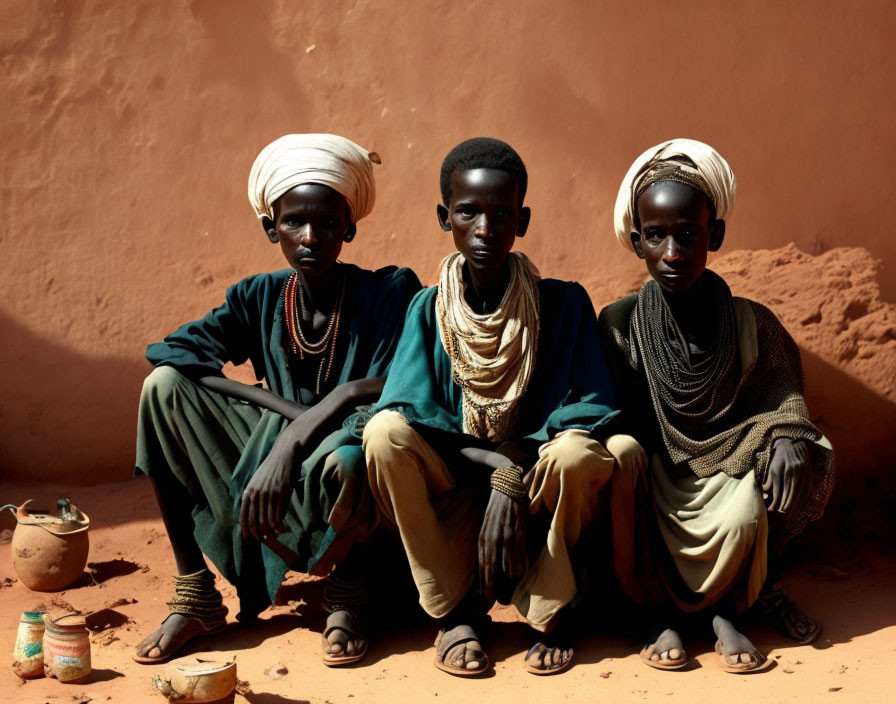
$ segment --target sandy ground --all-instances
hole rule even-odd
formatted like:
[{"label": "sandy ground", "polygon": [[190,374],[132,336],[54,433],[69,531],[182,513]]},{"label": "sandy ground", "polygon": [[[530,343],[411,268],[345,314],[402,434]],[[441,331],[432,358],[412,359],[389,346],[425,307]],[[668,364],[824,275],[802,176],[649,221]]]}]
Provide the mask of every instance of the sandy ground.
[{"label": "sandy ground", "polygon": [[[825,631],[815,646],[793,647],[764,625],[747,625],[746,632],[774,663],[768,672],[750,676],[729,675],[715,666],[711,637],[689,639],[687,645],[696,662],[684,672],[658,672],[645,667],[637,658],[638,640],[632,635],[591,633],[578,644],[576,667],[555,678],[536,678],[521,670],[529,634],[510,608],[492,611],[496,626],[487,646],[496,664],[490,676],[475,680],[456,679],[433,668],[433,628],[424,623],[377,638],[362,666],[349,669],[328,669],[320,663],[319,586],[293,574],[282,594],[291,604],[270,608],[259,625],[250,628],[234,625],[214,640],[197,641],[192,652],[208,659],[236,659],[239,679],[248,682],[249,692],[236,696],[236,704],[286,704],[292,702],[488,701],[493,704],[524,701],[685,702],[804,702],[826,697],[832,701],[881,701],[892,695],[896,680],[896,553],[888,544],[838,544],[825,551],[825,564],[803,564],[791,568],[784,579],[794,597],[825,623]],[[93,518],[89,571],[75,586],[57,594],[33,593],[15,580],[8,545],[0,545],[0,646],[11,653],[20,612],[41,603],[54,607],[72,606],[85,612],[107,611],[93,619],[102,629],[93,636],[94,679],[85,685],[64,685],[46,678],[23,683],[7,668],[0,670],[0,700],[25,703],[162,702],[162,696],[152,690],[149,680],[166,666],[139,666],[129,658],[136,643],[158,623],[165,614],[173,563],[148,482],[137,480],[74,490],[60,486],[0,486],[4,501],[19,503],[28,497],[45,501],[66,495]],[[233,615],[237,611],[233,588],[221,585]],[[282,664],[287,673],[276,680],[265,671]],[[10,526],[10,515],[3,515],[3,528]]]}]

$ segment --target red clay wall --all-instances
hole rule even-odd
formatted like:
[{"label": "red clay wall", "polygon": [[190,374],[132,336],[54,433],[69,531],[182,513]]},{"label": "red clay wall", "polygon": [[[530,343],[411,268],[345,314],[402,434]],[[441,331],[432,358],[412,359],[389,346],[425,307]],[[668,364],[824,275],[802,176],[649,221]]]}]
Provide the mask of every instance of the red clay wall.
[{"label": "red clay wall", "polygon": [[[440,160],[457,141],[480,133],[505,138],[521,152],[531,171],[532,228],[521,245],[548,275],[583,280],[599,306],[635,288],[644,277],[640,263],[614,243],[611,212],[619,181],[633,158],[645,148],[668,137],[687,136],[710,142],[730,160],[741,186],[724,251],[795,246],[816,256],[840,246],[865,247],[871,255],[856,261],[874,281],[875,259],[884,262],[878,278],[884,301],[896,301],[896,242],[888,222],[896,201],[892,185],[896,7],[889,1],[803,3],[742,2],[380,2],[332,0],[307,2],[95,2],[87,0],[2,1],[0,32],[3,108],[0,114],[1,213],[0,252],[0,470],[5,478],[100,480],[125,477],[131,471],[136,402],[146,366],[143,346],[217,303],[228,284],[247,274],[283,266],[278,249],[268,244],[245,198],[249,164],[263,144],[286,132],[333,131],[380,152],[378,204],[344,257],[367,267],[394,262],[411,266],[428,282],[451,243],[434,221]],[[893,376],[892,356],[870,377],[836,356],[833,338],[809,340],[810,384],[829,393],[834,377],[841,396],[819,395],[814,411],[835,433],[851,386],[863,389],[867,403],[849,412],[875,414],[839,433],[850,448],[883,448],[887,466],[896,453],[879,439],[892,436],[893,389],[877,382]],[[739,285],[748,288],[754,265],[766,296],[776,285],[765,261],[747,259]],[[881,463],[854,469],[867,476]],[[881,350],[896,345],[882,333]],[[841,452],[841,466],[857,463]],[[814,273],[804,286],[820,285]]]}]

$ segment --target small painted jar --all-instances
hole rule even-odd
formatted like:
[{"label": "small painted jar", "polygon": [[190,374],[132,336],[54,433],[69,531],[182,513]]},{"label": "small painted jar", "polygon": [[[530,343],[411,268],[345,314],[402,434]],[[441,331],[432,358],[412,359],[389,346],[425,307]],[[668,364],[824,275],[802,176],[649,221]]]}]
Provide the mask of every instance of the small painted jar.
[{"label": "small painted jar", "polygon": [[44,616],[45,630],[43,645],[44,657],[44,671],[47,677],[55,678],[61,682],[76,683],[84,681],[91,674],[91,656],[89,636],[84,614],[64,614],[55,618]]},{"label": "small painted jar", "polygon": [[45,628],[43,618],[45,612],[37,611],[27,611],[22,613],[13,654],[13,670],[15,674],[24,679],[40,677],[44,676],[43,641]]}]

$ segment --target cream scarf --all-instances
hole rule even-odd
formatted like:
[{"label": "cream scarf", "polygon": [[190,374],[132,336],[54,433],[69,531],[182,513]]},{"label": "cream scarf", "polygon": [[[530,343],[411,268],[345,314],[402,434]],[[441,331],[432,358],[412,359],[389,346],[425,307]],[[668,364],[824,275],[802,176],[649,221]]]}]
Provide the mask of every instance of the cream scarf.
[{"label": "cream scarf", "polygon": [[527,390],[535,365],[539,333],[539,296],[537,284],[540,274],[528,258],[520,252],[511,252],[507,259],[510,270],[510,280],[500,304],[493,313],[475,314],[464,299],[465,284],[461,273],[465,259],[457,252],[442,260],[436,302],[437,321],[442,344],[452,364],[452,377],[463,392],[463,429],[466,433],[495,442],[506,440],[512,433],[519,415],[519,401]]}]

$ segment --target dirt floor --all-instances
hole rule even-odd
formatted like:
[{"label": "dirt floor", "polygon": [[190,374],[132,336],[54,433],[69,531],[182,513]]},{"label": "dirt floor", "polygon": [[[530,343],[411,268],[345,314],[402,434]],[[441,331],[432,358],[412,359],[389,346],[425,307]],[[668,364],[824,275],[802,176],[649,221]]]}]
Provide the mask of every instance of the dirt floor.
[{"label": "dirt floor", "polygon": [[[523,653],[528,646],[528,633],[511,608],[492,611],[496,625],[487,645],[496,665],[489,677],[468,681],[438,672],[432,665],[434,628],[424,623],[376,638],[362,667],[329,670],[320,661],[319,585],[292,574],[282,594],[288,603],[266,611],[261,624],[250,628],[234,625],[214,640],[198,641],[191,653],[210,659],[236,659],[239,679],[248,683],[248,692],[236,696],[236,703],[273,704],[304,702],[488,701],[492,704],[523,701],[700,702],[804,702],[828,697],[832,701],[884,701],[896,686],[896,555],[890,544],[837,544],[824,552],[824,564],[805,562],[791,568],[784,579],[794,597],[825,624],[824,634],[814,646],[793,647],[764,625],[748,624],[746,631],[760,649],[767,651],[774,665],[768,672],[749,676],[728,675],[715,666],[710,634],[688,638],[686,645],[696,658],[689,670],[659,673],[644,666],[636,655],[639,645],[636,634],[589,634],[578,645],[576,667],[555,678],[537,678],[522,671]],[[87,613],[107,610],[91,619],[101,628],[92,638],[94,677],[87,685],[67,685],[44,679],[22,682],[7,668],[0,670],[0,700],[23,703],[162,702],[149,681],[166,666],[141,666],[130,660],[134,645],[164,617],[173,562],[147,480],[88,487],[0,485],[4,501],[19,503],[31,497],[45,502],[65,495],[92,517],[89,572],[73,587],[55,594],[32,593],[14,578],[7,533],[0,536],[0,646],[11,653],[20,612],[42,603],[50,608],[73,607]],[[233,615],[238,611],[233,589],[224,583],[220,585]],[[12,517],[4,513],[2,527],[9,528]]]}]

